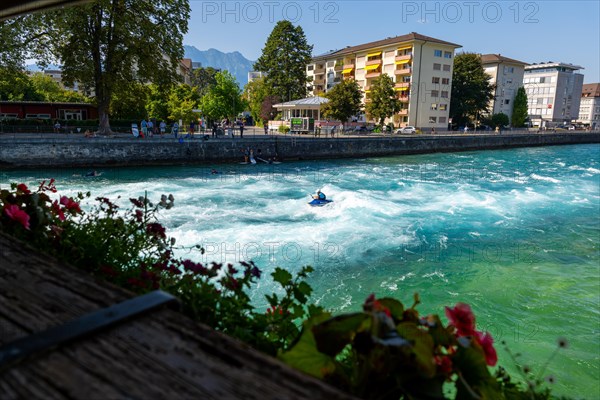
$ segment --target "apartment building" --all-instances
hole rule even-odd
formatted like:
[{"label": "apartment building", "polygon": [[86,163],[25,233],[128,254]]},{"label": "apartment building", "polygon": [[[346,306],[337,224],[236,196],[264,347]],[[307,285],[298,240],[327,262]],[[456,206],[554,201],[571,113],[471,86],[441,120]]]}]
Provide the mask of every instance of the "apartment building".
[{"label": "apartment building", "polygon": [[485,72],[492,77],[491,82],[495,87],[494,98],[490,101],[488,111],[489,116],[500,113],[506,114],[511,121],[515,97],[519,87],[523,86],[524,67],[528,64],[527,63],[506,57],[499,54],[484,54],[480,56],[481,62]]},{"label": "apartment building", "polygon": [[600,83],[593,83],[591,84],[584,84],[582,88],[582,94],[580,103],[579,116],[577,122],[590,127],[593,129],[600,127]]},{"label": "apartment building", "polygon": [[319,95],[327,92],[343,79],[352,79],[356,81],[363,92],[363,104],[370,101],[370,87],[374,79],[382,74],[388,74],[394,81],[397,95],[403,105],[401,111],[386,123],[393,122],[396,127],[413,126],[426,130],[433,128],[444,129],[448,126],[454,52],[460,45],[412,32],[408,34],[328,52],[312,59],[306,70],[309,81],[309,94]]},{"label": "apartment building", "polygon": [[583,75],[576,72],[584,67],[571,64],[550,61],[546,63],[531,64],[525,67],[523,82],[528,98],[528,110],[530,121],[534,126],[547,126],[561,124],[567,124],[578,118],[583,82]]}]

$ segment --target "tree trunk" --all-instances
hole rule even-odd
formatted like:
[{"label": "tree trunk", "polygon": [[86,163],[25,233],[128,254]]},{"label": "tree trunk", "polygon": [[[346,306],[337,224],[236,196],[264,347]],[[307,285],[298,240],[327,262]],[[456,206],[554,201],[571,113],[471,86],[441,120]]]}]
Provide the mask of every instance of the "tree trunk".
[{"label": "tree trunk", "polygon": [[112,135],[113,133],[110,127],[108,111],[108,102],[106,99],[102,99],[98,98],[98,109],[99,125],[98,129],[97,134],[102,135]]}]

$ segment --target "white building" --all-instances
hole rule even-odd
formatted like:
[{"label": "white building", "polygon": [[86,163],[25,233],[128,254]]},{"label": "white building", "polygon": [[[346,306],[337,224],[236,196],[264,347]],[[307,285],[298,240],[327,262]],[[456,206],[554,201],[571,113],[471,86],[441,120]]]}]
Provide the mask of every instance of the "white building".
[{"label": "white building", "polygon": [[251,71],[249,72],[248,73],[248,83],[252,82],[266,76],[266,73],[259,71]]},{"label": "white building", "polygon": [[308,88],[311,95],[318,95],[326,92],[343,79],[354,79],[364,93],[363,103],[370,101],[370,87],[374,79],[384,73],[389,75],[395,83],[395,88],[402,105],[401,111],[394,116],[392,120],[395,126],[415,126],[424,130],[437,129],[446,129],[448,125],[453,61],[455,51],[460,45],[412,32],[408,34],[355,46],[349,46],[341,50],[333,51],[313,58],[306,70],[310,82]]},{"label": "white building", "polygon": [[582,96],[581,98],[578,122],[582,124],[590,127],[593,129],[600,127],[600,83],[593,83],[591,84],[584,84],[582,88]]},{"label": "white building", "polygon": [[583,81],[583,75],[575,72],[584,68],[580,66],[555,62],[526,65],[523,82],[528,98],[528,112],[531,123],[535,126],[542,126],[562,124],[569,124],[579,116],[579,110]]},{"label": "white building", "polygon": [[523,86],[524,67],[528,64],[527,63],[509,58],[503,56],[499,54],[485,54],[481,56],[481,63],[486,73],[492,77],[491,81],[496,87],[494,94],[494,98],[490,101],[488,112],[490,116],[494,114],[502,113],[506,114],[511,121],[514,103],[518,88]]}]

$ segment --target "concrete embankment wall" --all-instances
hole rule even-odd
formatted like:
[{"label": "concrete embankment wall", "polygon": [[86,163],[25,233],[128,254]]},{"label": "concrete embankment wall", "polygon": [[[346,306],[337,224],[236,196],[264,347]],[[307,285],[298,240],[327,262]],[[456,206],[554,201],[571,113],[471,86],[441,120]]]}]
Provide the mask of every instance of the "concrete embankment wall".
[{"label": "concrete embankment wall", "polygon": [[139,165],[171,165],[193,163],[217,163],[242,161],[244,148],[250,147],[264,159],[277,155],[283,160],[297,159],[344,158],[444,152],[569,144],[600,143],[600,132],[586,133],[503,134],[499,135],[462,135],[401,137],[320,138],[281,136],[207,140],[197,138],[180,143],[173,139],[95,138],[90,139],[78,138],[43,139],[0,138],[0,168],[67,167]]}]

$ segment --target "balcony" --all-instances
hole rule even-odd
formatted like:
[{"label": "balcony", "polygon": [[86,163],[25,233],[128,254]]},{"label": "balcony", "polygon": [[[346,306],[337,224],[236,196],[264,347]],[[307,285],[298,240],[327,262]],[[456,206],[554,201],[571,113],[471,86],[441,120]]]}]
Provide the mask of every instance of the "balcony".
[{"label": "balcony", "polygon": [[365,76],[365,78],[369,79],[372,78],[376,78],[380,76],[381,75],[381,71],[379,70],[369,71]]},{"label": "balcony", "polygon": [[364,65],[380,65],[382,63],[382,59],[380,58],[378,59],[373,59],[366,61],[366,64]]},{"label": "balcony", "polygon": [[326,70],[326,69],[324,66],[320,68],[315,68],[314,73],[314,75],[318,75],[325,74]]},{"label": "balcony", "polygon": [[404,94],[400,94],[398,97],[399,100],[404,103],[408,103],[410,99],[410,97],[408,95]]},{"label": "balcony", "polygon": [[343,70],[344,69],[344,65],[342,64],[338,64],[336,63],[335,67],[334,65],[334,70],[335,72],[339,72]]},{"label": "balcony", "polygon": [[401,109],[398,113],[399,116],[407,116],[408,114],[408,110],[406,107],[405,109]]},{"label": "balcony", "polygon": [[348,63],[343,65],[343,70],[354,69],[355,69],[355,64],[353,63]]},{"label": "balcony", "polygon": [[325,79],[315,79],[314,82],[315,85],[324,85],[325,83]]},{"label": "balcony", "polygon": [[410,67],[406,67],[408,68],[401,68],[397,69],[394,71],[395,75],[410,75],[412,72],[412,68]]},{"label": "balcony", "polygon": [[407,60],[412,60],[412,54],[407,54],[409,55],[399,55],[395,57],[395,62]]},{"label": "balcony", "polygon": [[402,88],[410,88],[410,82],[400,82],[395,84],[395,88],[399,89]]}]

